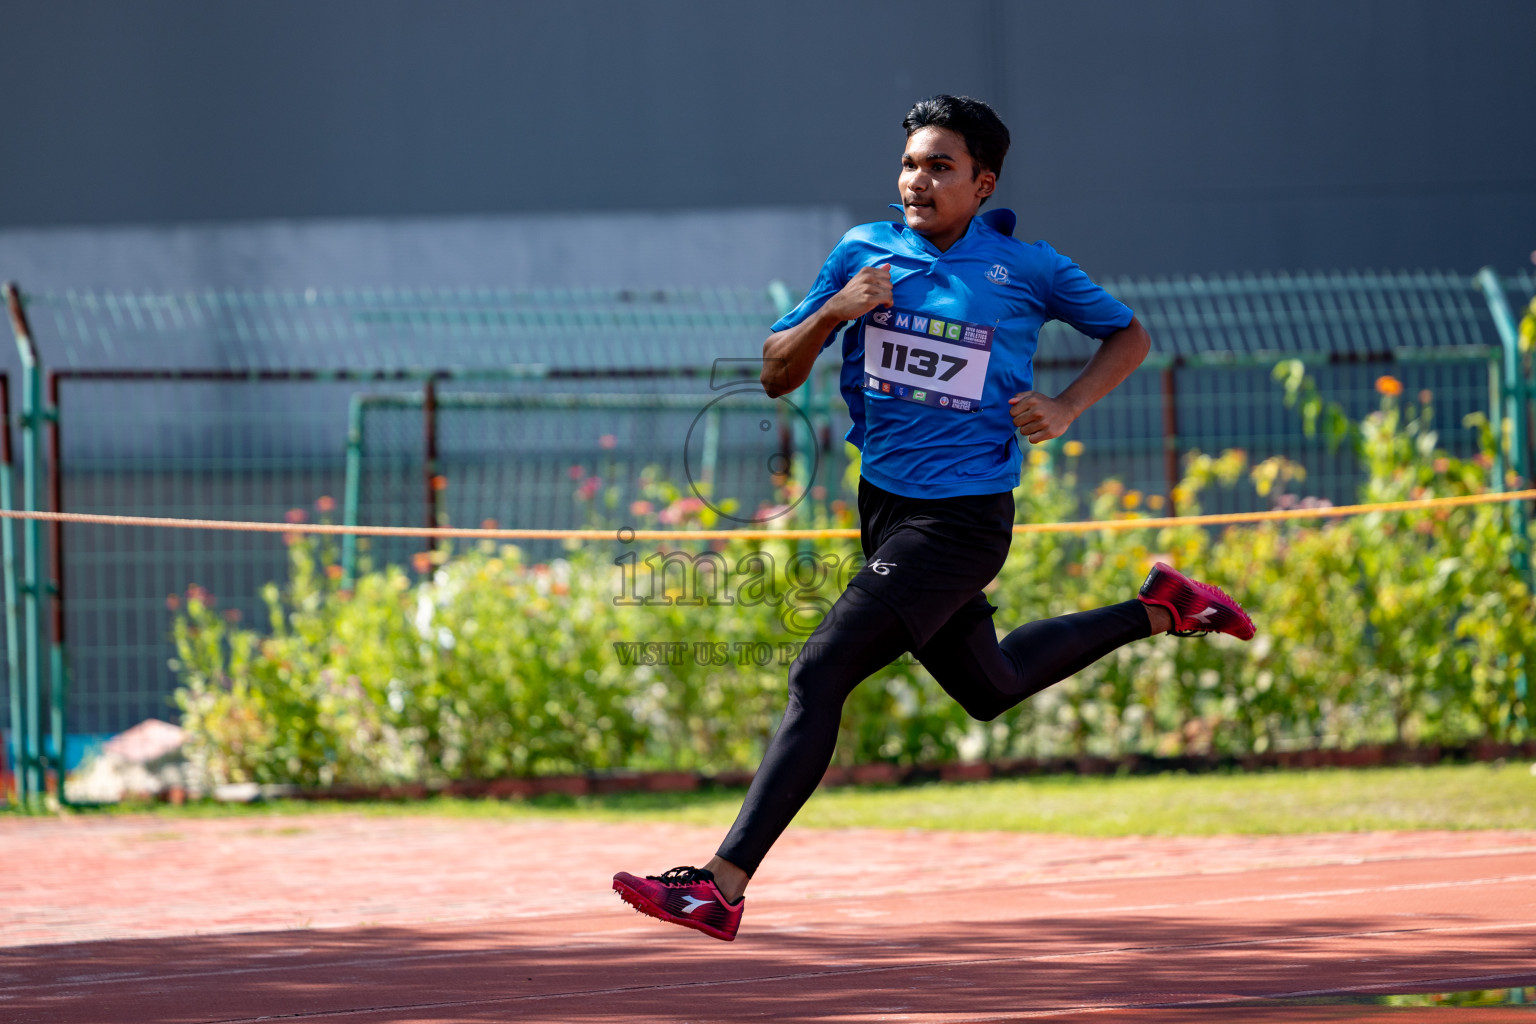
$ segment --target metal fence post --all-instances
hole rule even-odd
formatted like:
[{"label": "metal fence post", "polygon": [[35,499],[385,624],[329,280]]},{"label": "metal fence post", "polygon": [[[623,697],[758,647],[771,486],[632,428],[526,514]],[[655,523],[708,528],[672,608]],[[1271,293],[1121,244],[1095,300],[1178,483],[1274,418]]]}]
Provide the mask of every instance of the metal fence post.
[{"label": "metal fence post", "polygon": [[1160,370],[1162,400],[1162,417],[1164,460],[1164,472],[1167,491],[1165,498],[1169,517],[1178,515],[1175,495],[1180,479],[1180,466],[1178,432],[1178,412],[1176,378],[1179,360],[1173,357]]},{"label": "metal fence post", "polygon": [[[41,621],[43,542],[41,521],[29,520],[23,524],[24,580],[19,588],[23,610],[24,685],[21,759],[17,766],[29,806],[39,806],[46,790],[40,708],[42,694]],[[38,487],[42,456],[42,436],[40,428],[43,411],[41,368],[18,288],[8,281],[3,287],[22,366],[22,404],[20,421],[22,437],[23,488],[21,510],[38,511]],[[58,789],[63,789],[61,772]]]},{"label": "metal fence post", "polygon": [[[1490,267],[1484,267],[1473,282],[1483,294],[1502,344],[1502,358],[1499,393],[1494,398],[1496,410],[1501,408],[1509,424],[1509,455],[1506,465],[1529,485],[1531,470],[1528,447],[1529,425],[1526,421],[1528,407],[1518,345],[1519,331],[1496,272]],[[1536,594],[1536,568],[1530,557],[1529,515],[1524,502],[1513,502],[1511,509],[1511,525],[1517,538],[1513,561],[1532,592]],[[1528,667],[1517,679],[1516,698],[1523,707],[1527,734],[1536,728],[1536,711],[1532,709]],[[1503,466],[1498,466],[1498,489],[1504,491]],[[1502,452],[1504,441],[1501,429],[1495,440]]]},{"label": "metal fence post", "polygon": [[[55,521],[48,525],[49,542],[49,571],[46,585],[49,601],[49,667],[50,721],[54,750],[58,802],[63,806],[68,803],[64,778],[67,771],[67,705],[69,685],[65,620],[64,523]],[[47,483],[49,509],[56,513],[63,511],[63,502],[60,380],[58,375],[49,372],[46,376],[45,404],[42,415],[47,424]]]},{"label": "metal fence post", "polygon": [[[1502,344],[1498,405],[1509,425],[1509,451],[1505,465],[1525,481],[1533,479],[1528,446],[1529,424],[1525,421],[1528,413],[1518,342],[1518,327],[1508,304],[1496,272],[1491,268],[1483,268],[1476,277],[1476,284],[1483,294]],[[1536,591],[1536,575],[1532,575],[1528,549],[1529,539],[1529,516],[1523,502],[1512,503],[1513,525],[1521,543],[1516,553],[1522,564],[1516,567],[1526,570],[1527,583]],[[1502,448],[1505,439],[1500,435],[1497,440]],[[1503,490],[1505,481],[1501,479],[1499,489]]]},{"label": "metal fence post", "polygon": [[[436,377],[428,377],[423,386],[424,451],[426,524],[430,528],[436,528],[443,525],[440,513],[440,490],[438,470],[438,427]],[[443,546],[443,541],[433,540],[428,542],[431,549],[436,550]]]},{"label": "metal fence post", "polygon": [[[10,720],[10,761],[18,804],[25,805],[27,796],[23,787],[21,725],[24,720],[23,706],[19,616],[13,522],[7,518],[0,526],[0,552],[3,556],[4,595]],[[14,465],[10,419],[9,384],[8,375],[0,372],[0,510],[13,510],[13,473]]]},{"label": "metal fence post", "polygon": [[[349,399],[347,444],[345,462],[345,478],[342,507],[342,524],[350,527],[358,525],[366,404],[366,395],[354,392]],[[351,590],[355,587],[357,563],[357,535],[349,533],[342,537],[340,557],[342,571],[341,590]]]}]

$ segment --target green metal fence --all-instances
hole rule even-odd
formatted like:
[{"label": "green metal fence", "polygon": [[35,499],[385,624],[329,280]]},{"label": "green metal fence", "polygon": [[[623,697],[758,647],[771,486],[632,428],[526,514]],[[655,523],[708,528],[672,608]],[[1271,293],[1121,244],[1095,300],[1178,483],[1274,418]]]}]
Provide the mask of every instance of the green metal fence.
[{"label": "green metal fence", "polygon": [[[622,526],[648,478],[695,490],[749,523],[797,453],[817,501],[842,499],[846,419],[830,358],[794,399],[772,402],[750,383],[765,329],[793,298],[779,284],[759,291],[325,291],[151,295],[8,292],[20,361],[1,367],[19,381],[21,508],[272,521],[294,513],[379,525],[483,522],[519,527]],[[1306,359],[1324,393],[1357,415],[1376,405],[1375,379],[1390,371],[1411,394],[1432,390],[1445,446],[1467,454],[1475,439],[1458,425],[1466,412],[1486,412],[1510,437],[1494,484],[1531,477],[1531,365],[1516,349],[1509,293],[1523,306],[1529,281],[1419,272],[1111,282],[1154,335],[1154,354],[1146,366],[1072,427],[1088,482],[1113,475],[1147,494],[1168,495],[1187,451],[1242,447],[1259,457],[1281,453],[1309,467],[1308,494],[1349,501],[1360,476],[1352,456],[1305,434],[1268,372],[1282,358]],[[36,799],[56,771],[67,733],[112,733],[146,716],[172,716],[169,626],[179,596],[196,583],[231,617],[259,616],[259,587],[284,575],[285,550],[279,536],[31,524],[3,528],[9,566],[13,528],[21,538],[19,565],[9,572],[6,722],[21,795]],[[1093,343],[1056,323],[1041,333],[1037,387],[1058,391],[1085,361]],[[375,543],[366,554],[376,562],[407,562],[422,543]],[[1229,493],[1205,502],[1211,512],[1252,507],[1256,497]],[[344,545],[345,572],[356,571],[358,545]],[[0,473],[0,503],[9,503],[10,472]],[[1511,528],[1529,528],[1515,505]]]}]

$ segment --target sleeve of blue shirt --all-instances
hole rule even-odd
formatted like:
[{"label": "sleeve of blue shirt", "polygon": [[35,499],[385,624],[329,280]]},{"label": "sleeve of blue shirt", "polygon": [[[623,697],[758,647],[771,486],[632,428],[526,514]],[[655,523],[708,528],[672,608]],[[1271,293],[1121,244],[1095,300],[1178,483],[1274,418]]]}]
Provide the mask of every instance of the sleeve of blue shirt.
[{"label": "sleeve of blue shirt", "polygon": [[[806,320],[847,284],[851,276],[845,270],[843,257],[844,245],[840,242],[829,255],[803,300],[791,311],[783,316],[772,325],[771,332],[776,333],[798,325]],[[836,333],[835,329],[822,345],[824,349]]]},{"label": "sleeve of blue shirt", "polygon": [[1071,259],[1051,250],[1055,263],[1051,293],[1046,306],[1046,313],[1050,318],[1061,320],[1087,336],[1100,339],[1129,325],[1134,312],[1098,285]]}]

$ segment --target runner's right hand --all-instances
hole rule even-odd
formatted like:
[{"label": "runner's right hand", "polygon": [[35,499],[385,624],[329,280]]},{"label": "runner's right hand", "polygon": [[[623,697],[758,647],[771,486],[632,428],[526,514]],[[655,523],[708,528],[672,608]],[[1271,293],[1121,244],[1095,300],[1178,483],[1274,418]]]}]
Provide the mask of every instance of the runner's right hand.
[{"label": "runner's right hand", "polygon": [[858,271],[852,279],[835,295],[829,300],[825,308],[840,320],[856,320],[877,306],[893,306],[892,286],[889,263],[875,267],[866,267]]}]

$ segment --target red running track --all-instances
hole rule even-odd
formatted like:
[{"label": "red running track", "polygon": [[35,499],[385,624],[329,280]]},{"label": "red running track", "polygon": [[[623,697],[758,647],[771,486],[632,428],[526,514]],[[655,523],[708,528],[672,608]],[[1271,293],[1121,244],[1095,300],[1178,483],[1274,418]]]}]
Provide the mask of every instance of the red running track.
[{"label": "red running track", "polygon": [[652,872],[707,856],[715,830],[654,825],[516,822],[351,814],[187,820],[128,817],[0,821],[0,1022],[389,1021],[1100,1021],[1379,1021],[1536,1022],[1532,1009],[1414,1009],[1272,1001],[1536,986],[1536,832],[1371,833],[1319,836],[1089,839],[1026,834],[790,830],[753,885],[740,939],[729,945],[633,914],[608,888],[613,870]]}]

